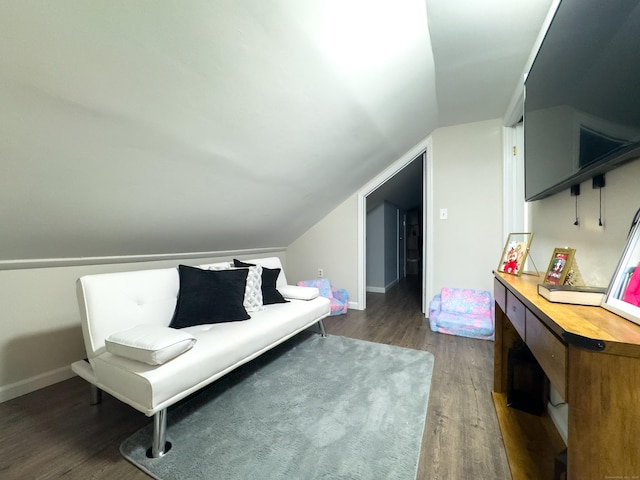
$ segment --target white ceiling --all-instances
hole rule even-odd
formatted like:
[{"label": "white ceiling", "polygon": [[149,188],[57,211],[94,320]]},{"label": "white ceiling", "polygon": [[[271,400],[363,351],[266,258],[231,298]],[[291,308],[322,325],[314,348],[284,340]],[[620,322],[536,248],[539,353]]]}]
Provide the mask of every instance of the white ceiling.
[{"label": "white ceiling", "polygon": [[502,117],[518,84],[522,83],[525,66],[552,2],[548,0],[528,0],[515,2],[506,0],[427,0],[428,22],[434,56],[438,107],[439,111],[439,126],[445,126]]},{"label": "white ceiling", "polygon": [[501,117],[513,93],[551,1],[377,0],[202,0],[180,1],[80,0],[34,1],[8,0],[0,4],[0,222],[3,226],[0,260],[209,251],[288,245],[355,191],[440,126]]}]

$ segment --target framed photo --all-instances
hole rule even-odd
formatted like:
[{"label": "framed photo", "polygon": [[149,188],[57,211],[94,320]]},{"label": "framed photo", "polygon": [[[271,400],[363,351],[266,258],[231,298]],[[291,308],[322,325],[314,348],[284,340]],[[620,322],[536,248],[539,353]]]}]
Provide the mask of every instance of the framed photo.
[{"label": "framed photo", "polygon": [[640,211],[639,209],[634,218],[624,251],[609,286],[608,291],[601,306],[606,309],[635,323],[640,324]]},{"label": "framed photo", "polygon": [[507,239],[497,271],[515,275],[521,275],[529,250],[533,237],[533,233],[510,233]]},{"label": "framed photo", "polygon": [[553,285],[563,285],[567,275],[571,267],[575,253],[575,249],[569,248],[555,248],[546,273],[544,279],[544,284]]}]

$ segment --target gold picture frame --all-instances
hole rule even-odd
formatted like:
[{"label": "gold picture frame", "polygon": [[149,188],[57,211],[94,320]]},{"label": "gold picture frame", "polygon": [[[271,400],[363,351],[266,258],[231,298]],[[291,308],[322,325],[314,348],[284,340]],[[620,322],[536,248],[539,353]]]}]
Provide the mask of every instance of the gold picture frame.
[{"label": "gold picture frame", "polygon": [[520,276],[528,255],[530,247],[533,237],[533,233],[528,232],[526,233],[510,233],[505,244],[497,271],[513,275]]},{"label": "gold picture frame", "polygon": [[572,266],[575,254],[575,249],[571,248],[555,248],[551,257],[548,268],[545,274],[543,283],[549,285],[563,285],[568,273]]}]

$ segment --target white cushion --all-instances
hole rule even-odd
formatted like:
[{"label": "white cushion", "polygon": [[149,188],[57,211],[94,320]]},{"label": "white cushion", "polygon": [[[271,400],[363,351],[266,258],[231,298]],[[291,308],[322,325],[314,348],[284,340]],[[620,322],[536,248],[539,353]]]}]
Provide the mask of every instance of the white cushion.
[{"label": "white cushion", "polygon": [[309,287],[290,285],[285,285],[277,288],[284,298],[290,299],[307,300],[305,301],[311,300],[319,296],[319,292],[318,288],[314,287]]},{"label": "white cushion", "polygon": [[228,261],[226,262],[221,262],[210,264],[199,265],[198,268],[209,270],[227,270],[233,267],[233,263]]},{"label": "white cushion", "polygon": [[153,365],[160,365],[180,355],[193,347],[196,341],[195,337],[188,332],[167,327],[147,324],[136,326],[130,329],[112,334],[105,339],[106,350],[112,354]]}]

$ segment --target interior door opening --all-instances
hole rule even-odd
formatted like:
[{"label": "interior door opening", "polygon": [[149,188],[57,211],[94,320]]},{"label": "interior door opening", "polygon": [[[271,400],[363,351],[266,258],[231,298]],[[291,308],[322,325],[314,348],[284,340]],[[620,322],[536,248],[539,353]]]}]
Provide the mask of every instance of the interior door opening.
[{"label": "interior door opening", "polygon": [[[423,152],[401,167],[364,197],[366,215],[364,219],[366,236],[365,247],[366,251],[364,268],[366,272],[364,279],[366,283],[365,292],[385,293],[400,283],[402,288],[410,288],[419,298],[423,293],[423,253],[424,173],[425,153]],[[421,307],[424,313],[424,300]]]}]

